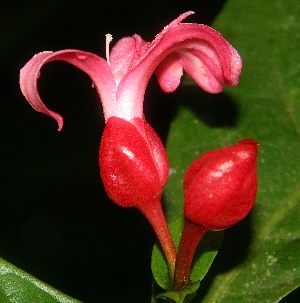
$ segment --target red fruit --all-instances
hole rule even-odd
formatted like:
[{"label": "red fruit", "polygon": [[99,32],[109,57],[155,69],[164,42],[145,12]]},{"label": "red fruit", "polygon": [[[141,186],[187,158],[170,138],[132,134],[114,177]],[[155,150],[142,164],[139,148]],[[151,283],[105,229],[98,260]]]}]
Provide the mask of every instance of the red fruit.
[{"label": "red fruit", "polygon": [[247,216],[253,206],[255,200],[257,187],[256,159],[258,152],[258,143],[250,139],[245,139],[232,146],[207,152],[192,163],[186,172],[184,179],[184,215],[193,222],[201,225],[210,230],[218,230],[227,228],[233,225]]}]

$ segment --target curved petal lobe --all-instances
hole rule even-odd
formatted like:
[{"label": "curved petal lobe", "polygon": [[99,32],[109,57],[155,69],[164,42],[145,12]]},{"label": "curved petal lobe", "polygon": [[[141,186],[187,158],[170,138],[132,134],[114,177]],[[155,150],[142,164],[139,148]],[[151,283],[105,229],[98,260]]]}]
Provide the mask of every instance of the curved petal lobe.
[{"label": "curved petal lobe", "polygon": [[172,53],[164,59],[160,65],[159,65],[155,71],[155,74],[162,90],[166,92],[172,92],[176,90],[180,83],[181,78],[183,74],[183,70],[181,61],[177,54],[173,53]]},{"label": "curved petal lobe", "polygon": [[[138,104],[143,101],[145,91],[148,81],[154,72],[158,67],[158,80],[163,90],[172,91],[179,85],[180,75],[179,61],[184,70],[195,80],[197,84],[210,93],[217,93],[222,91],[224,85],[235,86],[238,82],[242,64],[241,59],[237,52],[218,32],[206,25],[191,23],[177,23],[173,24],[174,21],[159,34],[142,55],[134,68],[132,68],[119,84],[117,98],[120,107],[129,100],[134,100]],[[174,69],[170,67],[170,59],[173,55],[177,55],[180,60],[174,60]],[[136,116],[140,115],[138,106]],[[131,91],[126,88],[131,86]],[[166,85],[169,81],[170,86]]]},{"label": "curved petal lobe", "polygon": [[39,95],[37,88],[37,80],[40,75],[40,71],[45,63],[58,60],[67,62],[77,67],[89,75],[98,91],[102,101],[104,113],[106,118],[113,114],[115,103],[115,96],[116,88],[113,76],[105,60],[91,53],[77,50],[68,50],[53,52],[42,52],[36,55],[30,60],[27,63],[20,71],[20,86],[23,94],[32,107],[39,112],[41,112],[57,120],[59,132],[63,126],[63,118],[58,114],[48,109],[44,104]]}]

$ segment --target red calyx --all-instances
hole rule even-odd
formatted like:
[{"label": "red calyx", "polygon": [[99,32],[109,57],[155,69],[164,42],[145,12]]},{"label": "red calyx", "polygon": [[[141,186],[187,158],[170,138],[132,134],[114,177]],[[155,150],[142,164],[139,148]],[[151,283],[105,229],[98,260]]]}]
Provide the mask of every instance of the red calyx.
[{"label": "red calyx", "polygon": [[214,230],[218,230],[227,228],[233,225],[247,216],[253,206],[255,200],[257,188],[256,159],[258,152],[258,143],[250,139],[245,139],[232,146],[207,152],[192,163],[186,172],[184,179],[184,216],[193,222],[201,225],[207,229]]},{"label": "red calyx", "polygon": [[109,197],[116,203],[121,206],[128,207],[134,206],[140,208],[141,204],[159,199],[168,177],[169,167],[165,150],[160,140],[154,131],[146,121],[138,118],[129,121],[116,117],[112,117],[107,120],[100,147],[100,166],[101,174],[104,186]]}]

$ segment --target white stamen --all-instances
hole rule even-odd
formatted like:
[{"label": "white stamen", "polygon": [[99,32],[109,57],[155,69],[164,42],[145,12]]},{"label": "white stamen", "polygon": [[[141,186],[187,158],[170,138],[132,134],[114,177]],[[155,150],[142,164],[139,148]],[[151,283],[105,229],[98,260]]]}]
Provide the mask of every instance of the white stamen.
[{"label": "white stamen", "polygon": [[106,36],[106,59],[109,66],[110,66],[109,50],[109,47],[110,43],[113,39],[112,35],[108,33],[109,34],[104,35]]}]

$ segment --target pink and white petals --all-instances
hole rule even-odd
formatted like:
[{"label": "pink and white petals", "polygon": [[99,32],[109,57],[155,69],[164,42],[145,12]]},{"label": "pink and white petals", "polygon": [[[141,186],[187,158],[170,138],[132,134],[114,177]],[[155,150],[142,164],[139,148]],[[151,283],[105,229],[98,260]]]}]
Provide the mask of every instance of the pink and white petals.
[{"label": "pink and white petals", "polygon": [[[174,21],[165,28],[153,41],[138,60],[134,60],[134,63],[126,75],[119,84],[117,93],[118,103],[122,104],[127,102],[131,99],[138,103],[143,102],[144,95],[149,79],[155,71],[160,85],[164,91],[169,92],[174,91],[179,84],[182,74],[182,69],[186,71],[195,81],[201,87],[205,90],[211,93],[218,93],[222,91],[224,85],[235,86],[238,82],[242,66],[242,61],[236,50],[216,31],[208,26],[194,23],[178,23]],[[127,89],[131,86],[131,90]]]},{"label": "pink and white petals", "polygon": [[137,61],[148,47],[150,43],[143,40],[139,35],[136,34],[131,37],[125,37],[119,40],[116,44],[112,49],[109,55],[109,61],[110,67],[115,79],[117,86],[121,80],[125,77],[129,70],[135,67]]},{"label": "pink and white petals", "polygon": [[44,64],[51,61],[60,60],[74,65],[89,75],[101,99],[105,120],[115,116],[129,121],[135,118],[143,118],[143,104],[146,87],[151,76],[155,72],[161,87],[165,92],[172,92],[179,86],[184,69],[200,87],[211,93],[217,93],[222,91],[224,85],[237,85],[242,65],[240,57],[234,48],[217,32],[208,26],[194,23],[180,23],[184,19],[194,12],[186,12],[173,21],[160,32],[151,43],[144,41],[138,34],[120,39],[109,53],[109,44],[112,39],[110,33],[106,37],[106,48],[107,60],[91,53],[72,49],[53,52],[42,52],[34,56],[22,69],[20,75],[20,85],[23,94],[34,109],[52,117],[57,121],[60,131],[63,125],[63,120],[60,115],[48,109],[40,98],[37,88],[37,80],[40,75],[40,71]]},{"label": "pink and white petals", "polygon": [[37,87],[37,80],[40,76],[43,65],[49,62],[57,60],[67,62],[77,67],[89,75],[99,94],[102,101],[105,118],[114,114],[114,109],[116,106],[116,87],[114,79],[106,60],[92,53],[75,50],[69,49],[71,50],[66,50],[54,52],[45,51],[35,55],[20,71],[20,85],[22,93],[33,108],[39,112],[43,113],[53,118],[57,121],[59,130],[61,130],[63,126],[63,118],[58,114],[48,109],[44,104],[39,95]]}]

